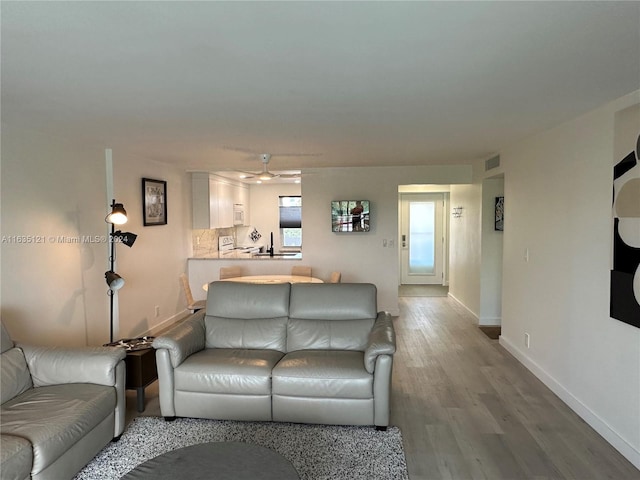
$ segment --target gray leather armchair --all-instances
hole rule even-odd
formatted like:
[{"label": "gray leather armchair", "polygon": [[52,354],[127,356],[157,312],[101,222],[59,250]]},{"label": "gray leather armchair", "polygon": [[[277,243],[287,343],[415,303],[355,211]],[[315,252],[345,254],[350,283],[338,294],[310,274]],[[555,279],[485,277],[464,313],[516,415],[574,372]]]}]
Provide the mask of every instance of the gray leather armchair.
[{"label": "gray leather armchair", "polygon": [[122,348],[102,347],[68,348],[15,345],[2,324],[0,375],[1,379],[0,436],[0,479],[56,479],[71,478],[81,469],[110,441],[122,434],[125,424],[125,352]]},{"label": "gray leather armchair", "polygon": [[395,334],[391,317],[383,312],[377,312],[377,292],[374,284],[300,284],[260,285],[229,282],[215,282],[209,285],[206,311],[199,312],[154,341],[158,366],[161,412],[164,417],[192,417],[245,420],[269,420],[289,422],[387,426],[389,422],[390,396]]}]

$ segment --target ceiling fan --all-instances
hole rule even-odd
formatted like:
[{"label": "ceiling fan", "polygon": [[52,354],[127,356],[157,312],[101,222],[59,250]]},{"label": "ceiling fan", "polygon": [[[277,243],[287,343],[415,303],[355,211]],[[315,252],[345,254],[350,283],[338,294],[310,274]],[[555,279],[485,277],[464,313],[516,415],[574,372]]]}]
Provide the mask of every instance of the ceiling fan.
[{"label": "ceiling fan", "polygon": [[273,173],[268,170],[268,165],[272,156],[287,156],[291,157],[312,156],[319,156],[323,154],[315,153],[278,153],[274,154],[264,153],[257,154],[253,151],[247,149],[234,147],[225,146],[224,149],[249,153],[253,155],[258,155],[262,163],[262,172],[251,172],[238,170],[243,174],[243,179],[250,179],[255,178],[260,181],[268,181],[276,178],[287,179],[299,179],[301,176],[300,172],[294,173]]},{"label": "ceiling fan", "polygon": [[280,177],[281,178],[300,178],[300,173],[290,174],[276,174],[268,171],[268,164],[272,154],[264,153],[259,155],[262,162],[263,167],[262,172],[257,173],[251,172],[242,172],[248,175],[243,178],[257,178],[258,180],[265,181]]}]

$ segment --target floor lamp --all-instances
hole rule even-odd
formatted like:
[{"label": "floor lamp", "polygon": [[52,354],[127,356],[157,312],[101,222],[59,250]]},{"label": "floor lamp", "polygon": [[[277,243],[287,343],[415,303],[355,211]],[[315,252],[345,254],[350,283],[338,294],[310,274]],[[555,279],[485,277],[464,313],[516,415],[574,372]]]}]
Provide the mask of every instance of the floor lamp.
[{"label": "floor lamp", "polygon": [[125,280],[114,271],[115,255],[115,243],[122,243],[130,247],[134,244],[138,235],[128,232],[115,231],[115,226],[124,224],[128,221],[126,211],[121,203],[117,203],[113,198],[111,205],[111,212],[106,216],[105,221],[111,225],[111,230],[109,239],[110,245],[110,254],[109,259],[110,267],[109,271],[105,272],[105,278],[109,288],[108,294],[110,298],[110,343],[113,343],[114,298],[115,292],[124,286]]}]

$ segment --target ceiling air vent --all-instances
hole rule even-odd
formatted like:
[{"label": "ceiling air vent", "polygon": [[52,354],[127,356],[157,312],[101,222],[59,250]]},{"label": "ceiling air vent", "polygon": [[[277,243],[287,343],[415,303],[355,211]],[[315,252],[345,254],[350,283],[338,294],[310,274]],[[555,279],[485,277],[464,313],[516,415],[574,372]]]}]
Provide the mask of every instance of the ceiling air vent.
[{"label": "ceiling air vent", "polygon": [[485,171],[487,171],[496,168],[500,166],[500,157],[501,156],[497,155],[485,161]]}]

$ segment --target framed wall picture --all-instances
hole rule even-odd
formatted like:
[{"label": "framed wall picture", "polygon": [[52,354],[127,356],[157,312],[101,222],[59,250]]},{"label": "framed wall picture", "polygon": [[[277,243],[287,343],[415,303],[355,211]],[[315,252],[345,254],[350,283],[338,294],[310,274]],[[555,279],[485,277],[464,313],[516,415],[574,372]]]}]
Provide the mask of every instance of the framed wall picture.
[{"label": "framed wall picture", "polygon": [[494,227],[495,231],[504,231],[504,196],[500,196],[495,198],[495,225]]},{"label": "framed wall picture", "polygon": [[[640,247],[640,175],[640,107],[639,103],[623,110],[616,112],[614,118],[614,153],[615,163],[613,167],[612,240],[610,282],[610,317],[640,329]],[[609,246],[602,246],[605,251]]]},{"label": "framed wall picture", "polygon": [[162,180],[158,180],[146,178],[142,178],[143,222],[144,226],[167,225],[167,182]]}]

